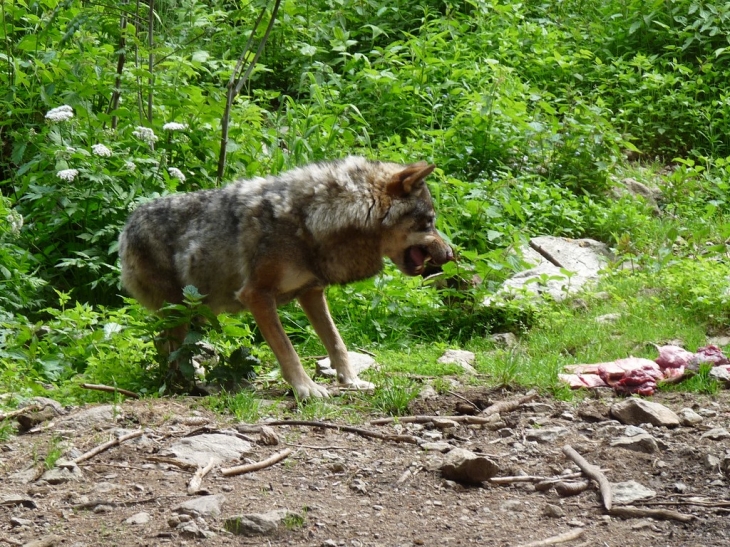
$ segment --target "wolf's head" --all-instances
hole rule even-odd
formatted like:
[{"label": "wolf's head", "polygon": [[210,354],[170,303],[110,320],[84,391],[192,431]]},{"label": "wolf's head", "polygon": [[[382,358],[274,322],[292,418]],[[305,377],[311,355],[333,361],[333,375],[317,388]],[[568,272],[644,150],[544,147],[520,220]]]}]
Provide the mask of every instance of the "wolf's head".
[{"label": "wolf's head", "polygon": [[384,190],[389,200],[390,205],[383,221],[384,231],[382,253],[390,258],[403,273],[413,276],[421,274],[427,264],[441,265],[455,259],[451,248],[436,231],[434,223],[435,215],[432,200],[424,179],[436,168],[424,162],[419,162],[401,168],[391,175],[385,185]]}]

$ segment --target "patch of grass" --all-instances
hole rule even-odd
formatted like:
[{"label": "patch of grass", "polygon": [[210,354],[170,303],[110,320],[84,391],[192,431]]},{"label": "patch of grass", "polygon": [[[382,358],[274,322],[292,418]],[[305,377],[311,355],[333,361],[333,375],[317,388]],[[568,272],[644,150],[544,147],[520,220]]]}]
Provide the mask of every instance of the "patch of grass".
[{"label": "patch of grass", "polygon": [[295,531],[300,529],[305,526],[306,518],[306,508],[304,508],[301,514],[297,513],[289,513],[285,516],[283,520],[283,524],[286,529],[291,531]]},{"label": "patch of grass", "polygon": [[389,376],[378,377],[375,382],[377,387],[373,395],[367,397],[366,401],[374,410],[387,415],[398,416],[407,414],[409,403],[419,394],[419,387],[416,383],[409,379],[401,376]]},{"label": "patch of grass", "polygon": [[0,421],[0,442],[6,441],[10,438],[15,434],[15,429],[8,420]]},{"label": "patch of grass", "polygon": [[244,390],[234,394],[225,392],[212,396],[206,398],[204,403],[206,407],[215,412],[220,413],[227,413],[232,415],[239,421],[250,423],[258,421],[261,417],[261,401],[253,392]]},{"label": "patch of grass", "polygon": [[701,365],[698,372],[684,381],[678,384],[670,384],[660,385],[660,389],[668,391],[676,391],[691,392],[710,395],[716,394],[720,388],[720,383],[708,374],[712,368],[709,364]]},{"label": "patch of grass", "polygon": [[62,439],[58,437],[54,436],[49,442],[49,446],[45,457],[43,463],[45,469],[51,469],[55,466],[56,462],[60,459],[63,453],[62,443]]}]

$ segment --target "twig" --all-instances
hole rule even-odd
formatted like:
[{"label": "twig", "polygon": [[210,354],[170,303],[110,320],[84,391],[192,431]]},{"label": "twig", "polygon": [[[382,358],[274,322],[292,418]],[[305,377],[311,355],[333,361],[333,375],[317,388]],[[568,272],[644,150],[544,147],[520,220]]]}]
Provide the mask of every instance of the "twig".
[{"label": "twig", "polygon": [[100,505],[104,505],[112,507],[130,507],[143,504],[158,502],[164,498],[176,498],[180,496],[157,496],[139,500],[121,501],[94,500],[72,506],[73,509],[78,510],[92,509]]},{"label": "twig", "polygon": [[311,449],[320,450],[350,450],[350,447],[346,447],[330,445],[326,446],[319,446],[298,444],[290,443],[285,443],[289,446],[297,448]]},{"label": "twig", "polygon": [[110,386],[98,384],[88,384],[84,383],[79,386],[85,389],[94,390],[112,393],[119,393],[128,397],[139,399],[140,395],[134,392],[127,390]]},{"label": "twig", "polygon": [[228,468],[221,469],[221,474],[225,476],[229,476],[241,474],[259,470],[273,465],[284,459],[294,451],[290,448],[287,448],[266,459],[259,462]]},{"label": "twig", "polygon": [[465,397],[459,394],[452,391],[447,391],[447,393],[453,396],[458,398],[467,403],[473,407],[478,411],[479,411],[479,407],[474,403]]},{"label": "twig", "polygon": [[647,509],[630,506],[616,506],[609,511],[610,515],[629,518],[653,518],[663,520],[677,520],[681,522],[690,522],[696,518],[694,515],[680,513],[674,510],[662,509]]},{"label": "twig", "polygon": [[484,417],[513,411],[522,405],[536,398],[537,396],[537,391],[532,390],[522,396],[498,402],[493,404],[482,411],[480,415]]},{"label": "twig", "polygon": [[188,463],[177,459],[172,457],[156,456],[148,456],[144,460],[156,463],[171,465],[179,468],[184,470],[193,471],[197,470],[198,466],[197,465]]},{"label": "twig", "polygon": [[487,481],[493,484],[508,484],[520,482],[542,482],[546,483],[549,482],[556,483],[568,479],[572,479],[580,477],[581,473],[573,473],[564,475],[552,477],[532,476],[528,475],[516,476],[492,477]]},{"label": "twig", "polygon": [[598,483],[600,492],[605,509],[610,512],[612,507],[612,490],[609,481],[600,469],[600,468],[589,463],[577,452],[569,445],[565,445],[562,450],[565,455],[575,462],[584,474]]},{"label": "twig", "polygon": [[7,543],[11,545],[18,546],[22,546],[23,542],[16,540],[12,538],[4,537],[0,537],[0,543]]},{"label": "twig", "polygon": [[440,415],[436,416],[426,415],[416,415],[414,416],[409,416],[382,418],[369,421],[371,425],[385,425],[397,422],[400,423],[429,423],[435,420],[445,419],[454,421],[458,423],[475,424],[482,424],[493,423],[494,419],[490,417],[463,415],[446,416]]},{"label": "twig", "polygon": [[73,460],[73,463],[79,463],[85,461],[106,450],[123,442],[134,438],[139,437],[144,433],[141,429],[120,437],[116,438],[96,447]]},{"label": "twig", "polygon": [[709,500],[677,500],[675,501],[650,501],[642,502],[642,505],[646,506],[659,505],[684,505],[706,507],[711,508],[730,507],[730,501],[726,500],[719,500],[715,501]]},{"label": "twig", "polygon": [[51,547],[59,542],[63,539],[59,536],[52,535],[36,540],[23,544],[26,547]]},{"label": "twig", "polygon": [[200,491],[203,479],[214,467],[218,463],[218,459],[211,457],[209,463],[204,467],[198,469],[190,480],[187,487],[187,491],[188,495],[193,495]]},{"label": "twig", "polygon": [[313,421],[285,420],[278,421],[266,422],[266,425],[273,426],[279,426],[288,425],[315,427],[328,428],[357,434],[366,437],[397,442],[403,442],[411,444],[418,444],[419,440],[417,437],[409,435],[393,435],[383,434],[356,427],[334,424],[325,422]]},{"label": "twig", "polygon": [[544,539],[519,546],[520,547],[540,547],[568,542],[579,538],[584,534],[584,529],[578,527],[577,529]]},{"label": "twig", "polygon": [[40,410],[41,406],[37,404],[33,404],[23,408],[13,411],[2,414],[0,414],[0,422],[26,413],[34,412]]}]

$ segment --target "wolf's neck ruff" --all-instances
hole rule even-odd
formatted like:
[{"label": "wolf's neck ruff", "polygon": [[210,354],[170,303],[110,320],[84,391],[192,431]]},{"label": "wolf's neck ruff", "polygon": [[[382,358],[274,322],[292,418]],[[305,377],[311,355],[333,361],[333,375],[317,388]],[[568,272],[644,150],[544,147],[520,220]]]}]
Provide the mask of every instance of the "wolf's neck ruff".
[{"label": "wolf's neck ruff", "polygon": [[363,384],[349,367],[346,350],[328,312],[323,290],[328,284],[341,284],[370,277],[381,270],[386,255],[407,275],[419,275],[427,261],[440,265],[454,258],[450,248],[435,231],[433,204],[424,180],[435,168],[423,162],[408,165],[371,161],[357,156],[301,167],[277,176],[239,181],[221,189],[168,196],[142,205],[133,213],[119,239],[123,286],[148,308],[159,309],[165,302],[180,303],[184,286],[193,285],[206,296],[205,303],[216,312],[249,309],[281,364],[283,373],[299,397],[326,396],[326,390],[308,379],[276,315],[276,305],[297,297],[329,353],[341,383],[353,385]]}]

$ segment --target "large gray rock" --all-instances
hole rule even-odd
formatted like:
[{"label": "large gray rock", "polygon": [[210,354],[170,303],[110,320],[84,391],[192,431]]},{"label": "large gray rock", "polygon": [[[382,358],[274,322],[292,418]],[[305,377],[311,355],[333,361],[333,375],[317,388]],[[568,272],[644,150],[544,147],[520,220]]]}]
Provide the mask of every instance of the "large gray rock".
[{"label": "large gray rock", "polygon": [[656,492],[646,487],[635,481],[632,480],[624,482],[611,484],[613,497],[613,501],[618,504],[629,504],[638,501],[652,498],[656,496]]},{"label": "large gray rock", "polygon": [[613,405],[610,410],[611,416],[625,424],[632,425],[637,425],[645,423],[649,423],[656,426],[674,427],[680,425],[680,419],[678,415],[668,408],[658,403],[637,398],[630,398]]},{"label": "large gray rock", "polygon": [[468,450],[460,448],[455,448],[446,454],[440,469],[444,478],[467,484],[478,484],[487,480],[493,477],[498,473],[499,469],[498,465],[492,460],[484,456],[478,455]]},{"label": "large gray rock", "polygon": [[472,366],[475,360],[475,355],[473,352],[462,350],[455,350],[451,349],[445,351],[443,355],[436,361],[440,364],[454,364],[459,366],[468,374],[476,374],[477,371]]},{"label": "large gray rock", "polygon": [[121,408],[115,405],[103,405],[89,408],[88,408],[59,420],[57,427],[60,429],[81,429],[108,428],[113,426],[124,416]]},{"label": "large gray rock", "polygon": [[221,506],[225,503],[226,499],[224,495],[218,494],[219,495],[202,496],[189,500],[180,504],[173,509],[173,512],[187,514],[195,517],[200,516],[209,516],[216,517],[221,514]]},{"label": "large gray rock", "polygon": [[285,520],[288,518],[302,519],[301,515],[290,511],[286,509],[281,509],[259,514],[246,514],[230,517],[225,520],[224,526],[227,531],[237,535],[249,536],[258,535],[269,535],[273,534],[281,527],[285,525]]},{"label": "large gray rock", "polygon": [[211,458],[220,462],[237,459],[243,454],[251,452],[252,448],[251,443],[234,436],[217,433],[211,433],[181,439],[171,446],[161,452],[159,456],[172,457],[184,462],[201,467],[205,467],[210,462]]},{"label": "large gray rock", "polygon": [[[572,239],[549,236],[542,236],[531,239],[528,247],[521,249],[523,260],[534,266],[515,275],[504,283],[498,294],[518,293],[523,290],[540,295],[548,295],[558,301],[581,290],[588,284],[597,280],[600,272],[607,264],[611,257],[610,249],[603,243],[589,239]],[[488,306],[494,299],[490,297],[483,303]],[[562,270],[569,272],[567,276]]]},{"label": "large gray rock", "polygon": [[528,430],[525,434],[525,439],[528,441],[534,441],[543,444],[547,444],[555,442],[558,439],[568,434],[570,432],[567,428],[560,426],[555,426],[553,427],[540,428]]}]

